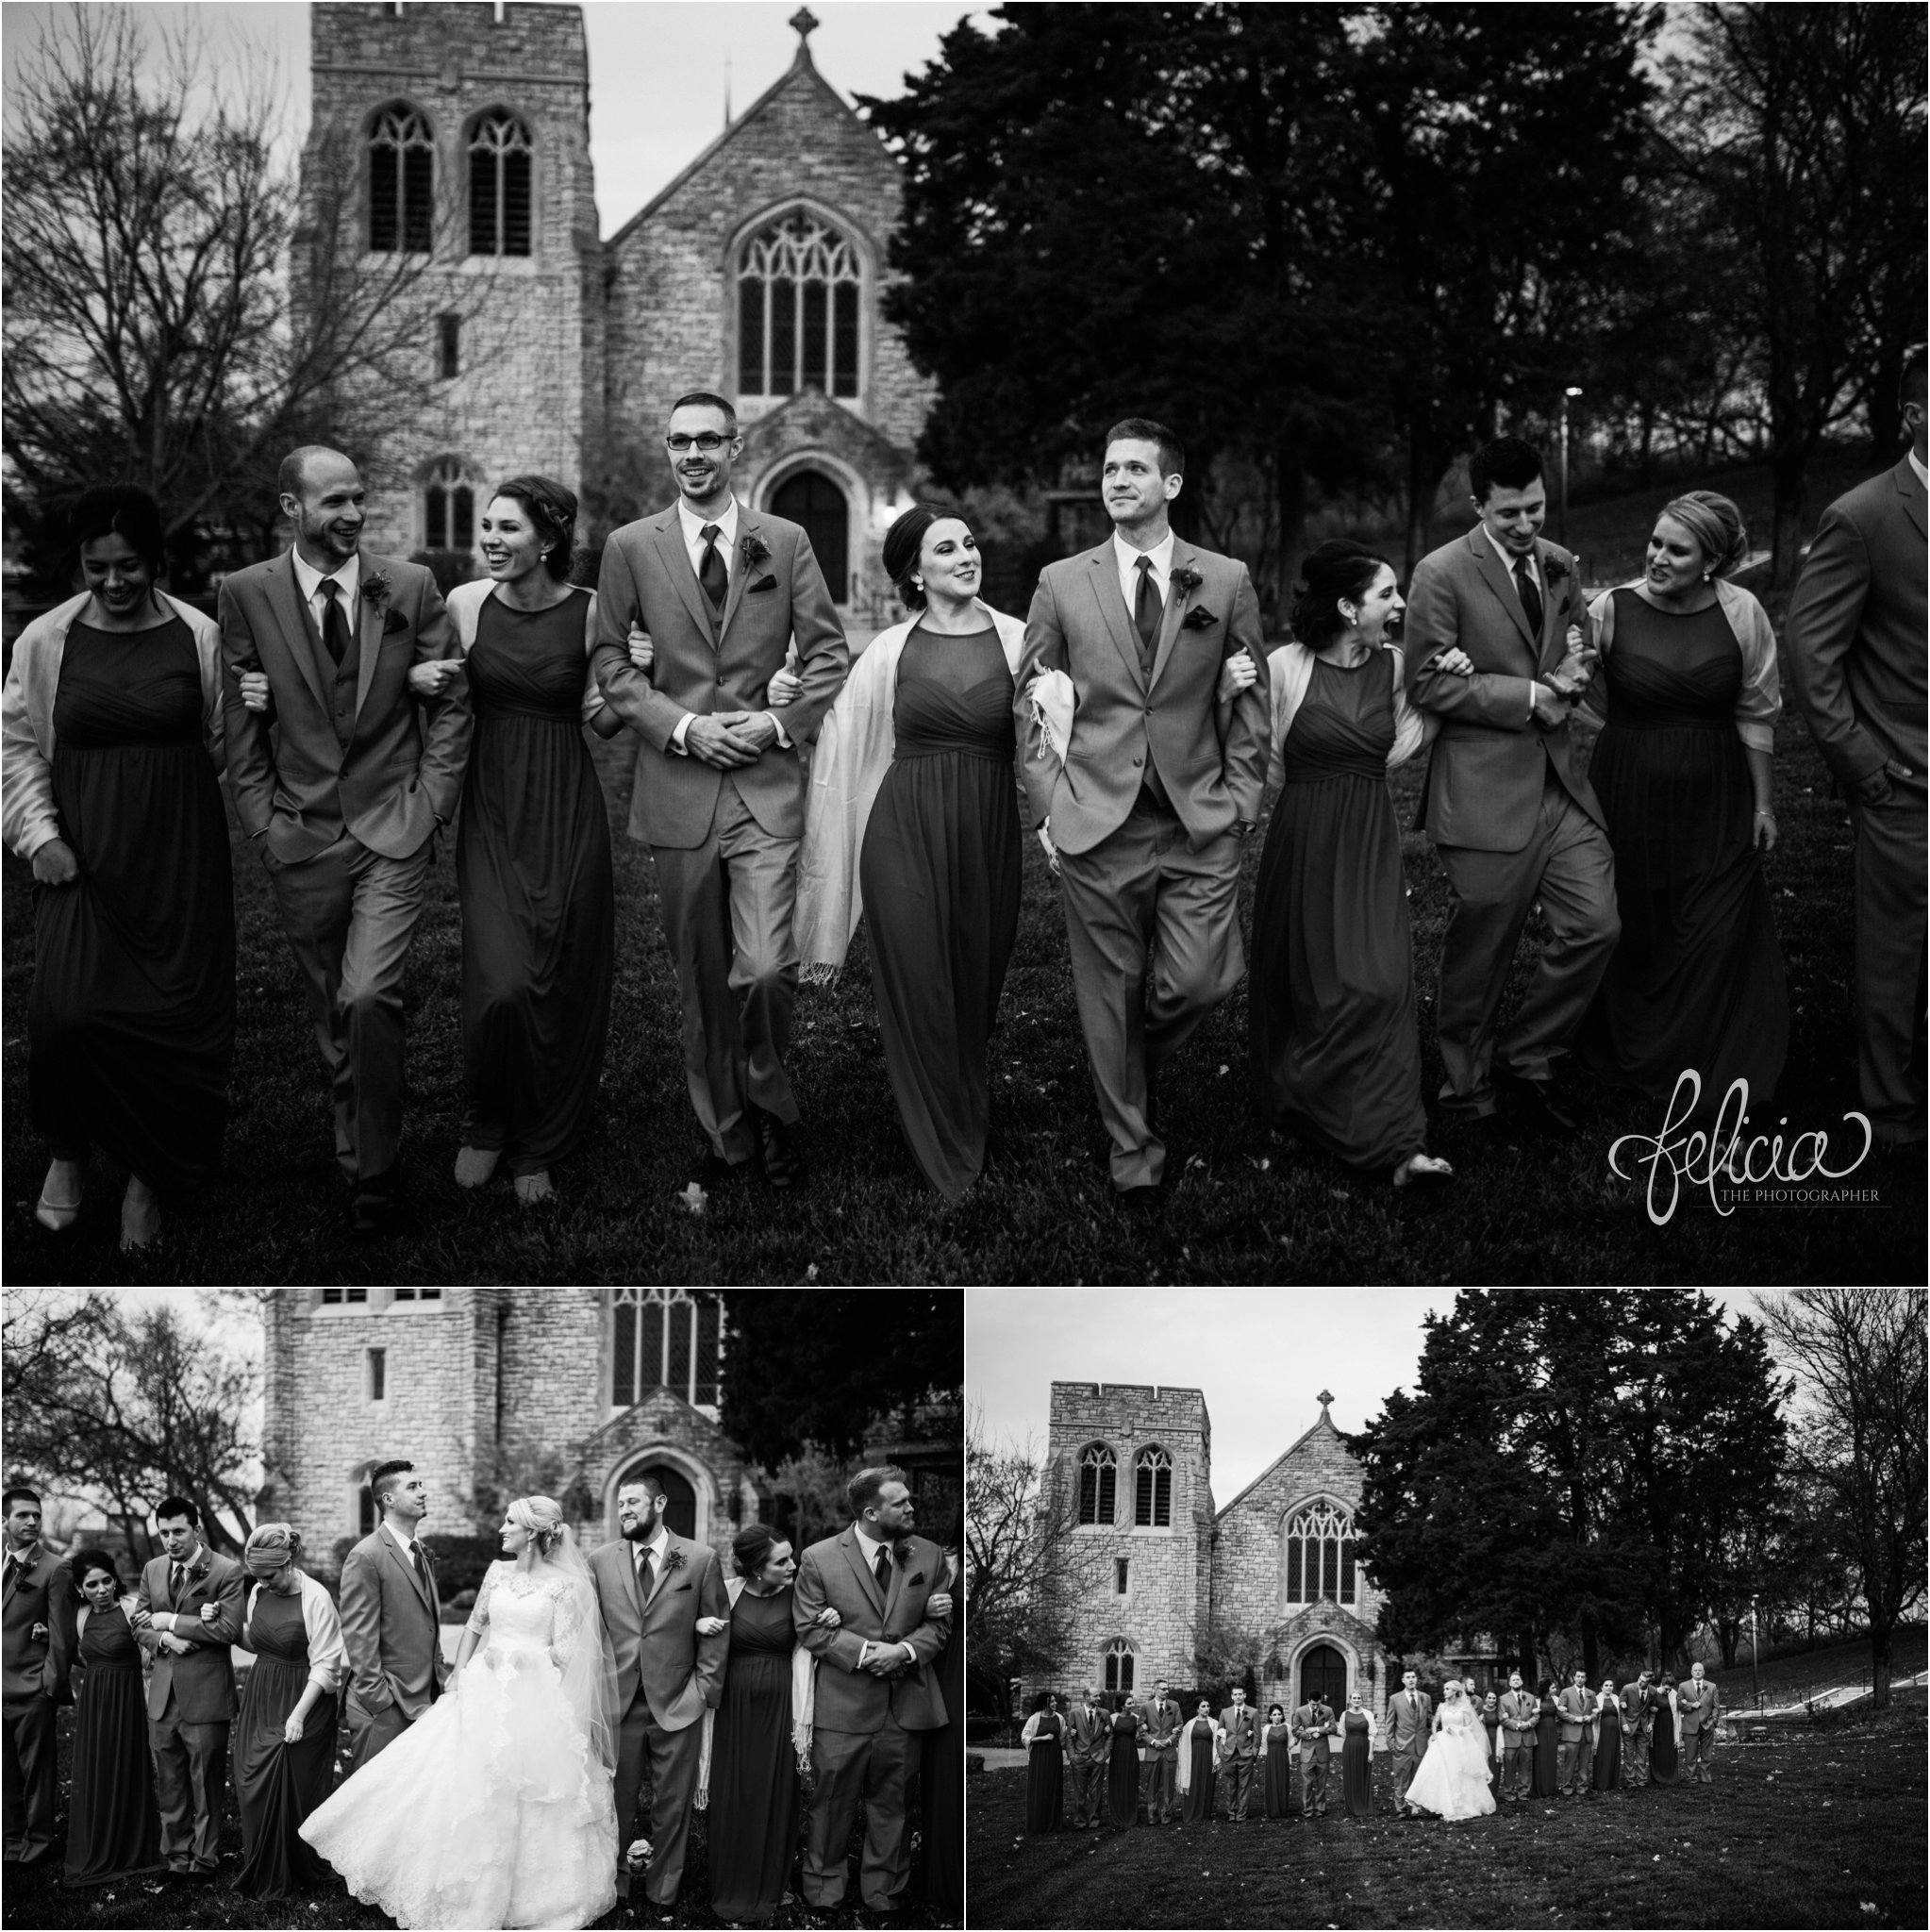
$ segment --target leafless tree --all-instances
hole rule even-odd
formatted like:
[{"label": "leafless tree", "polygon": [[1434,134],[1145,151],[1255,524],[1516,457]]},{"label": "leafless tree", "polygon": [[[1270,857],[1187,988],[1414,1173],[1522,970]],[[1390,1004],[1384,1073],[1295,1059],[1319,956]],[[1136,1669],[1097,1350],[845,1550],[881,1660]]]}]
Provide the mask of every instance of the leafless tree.
[{"label": "leafless tree", "polygon": [[1781,1358],[1802,1380],[1807,1411],[1798,1435],[1797,1462],[1826,1508],[1828,1531],[1856,1580],[1870,1631],[1875,1705],[1889,1703],[1893,1631],[1903,1615],[1924,1600],[1926,1554],[1926,1323],[1930,1323],[1930,1295],[1923,1290],[1806,1289],[1759,1296],[1765,1328]]},{"label": "leafless tree", "polygon": [[487,298],[489,276],[454,278],[437,269],[456,210],[441,209],[436,250],[370,258],[359,250],[356,156],[348,141],[325,136],[311,146],[306,183],[281,156],[282,95],[268,70],[212,59],[206,35],[191,24],[171,34],[123,6],[77,6],[52,18],[9,81],[6,147],[4,443],[15,502],[42,516],[93,482],[138,482],[160,502],[173,543],[208,524],[253,532],[257,551],[274,527],[274,468],[291,443],[320,435],[373,459],[420,418],[435,396],[434,314],[476,309]]}]

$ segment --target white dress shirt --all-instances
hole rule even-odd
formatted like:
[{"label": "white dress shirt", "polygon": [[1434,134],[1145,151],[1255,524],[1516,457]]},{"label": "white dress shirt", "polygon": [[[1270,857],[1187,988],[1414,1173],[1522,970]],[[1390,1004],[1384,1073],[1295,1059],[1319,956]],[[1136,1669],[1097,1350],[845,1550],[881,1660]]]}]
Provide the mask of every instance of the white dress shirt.
[{"label": "white dress shirt", "polygon": [[324,627],[327,601],[319,589],[324,580],[332,580],[340,587],[342,613],[350,637],[356,636],[359,620],[358,602],[360,573],[359,552],[326,575],[310,564],[296,548],[291,553],[295,576],[305,603],[314,621],[318,639],[325,635]]},{"label": "white dress shirt", "polygon": [[[707,543],[702,533],[713,522],[717,530],[717,547],[725,568],[727,588],[741,565],[737,553],[739,505],[733,496],[722,513],[710,519],[696,513],[681,495],[677,506],[684,544],[693,571],[701,582],[701,563]],[[686,712],[674,728],[671,746],[678,755],[689,756],[686,738],[694,712]],[[780,745],[789,746],[791,741],[774,709],[764,711],[773,724]]]},{"label": "white dress shirt", "polygon": [[[382,1526],[402,1551],[406,1560],[414,1561],[413,1554],[417,1547],[416,1539],[397,1529],[395,1525],[385,1517]],[[426,1563],[421,1566],[425,1575]]]},{"label": "white dress shirt", "polygon": [[1170,527],[1161,541],[1149,550],[1141,551],[1131,546],[1116,528],[1112,539],[1116,567],[1128,616],[1136,611],[1140,572],[1137,565],[1141,556],[1150,558],[1153,566],[1151,575],[1162,609],[1165,604],[1175,540]]},{"label": "white dress shirt", "polygon": [[1924,461],[1919,458],[1913,445],[1906,452],[1909,462],[1921,486],[1930,488],[1930,468],[1926,468]]},{"label": "white dress shirt", "polygon": [[[1489,528],[1484,520],[1481,525],[1484,535],[1496,556],[1516,584],[1516,595],[1520,597],[1520,579],[1515,568],[1517,558]],[[1531,549],[1526,558],[1529,575],[1546,601],[1546,591],[1537,552]],[[1530,679],[1528,721],[1533,724],[1535,705],[1539,692],[1545,688],[1538,681]],[[1525,616],[1525,603],[1522,607]]]},{"label": "white dress shirt", "polygon": [[660,1584],[665,1574],[665,1557],[669,1541],[667,1527],[660,1521],[653,1538],[643,1543],[633,1546],[630,1557],[633,1571],[637,1569],[640,1550],[646,1552],[651,1556],[653,1566],[653,1590]]},{"label": "white dress shirt", "polygon": [[[892,1555],[892,1544],[875,1541],[855,1524],[854,1529],[861,1558],[868,1570],[875,1575],[878,1551],[884,1550],[890,1558]],[[860,1653],[859,1669],[863,1668],[873,1650],[902,1649],[913,1666],[918,1662],[916,1650],[910,1643],[902,1641],[889,1644],[873,1641],[866,1641]]]}]

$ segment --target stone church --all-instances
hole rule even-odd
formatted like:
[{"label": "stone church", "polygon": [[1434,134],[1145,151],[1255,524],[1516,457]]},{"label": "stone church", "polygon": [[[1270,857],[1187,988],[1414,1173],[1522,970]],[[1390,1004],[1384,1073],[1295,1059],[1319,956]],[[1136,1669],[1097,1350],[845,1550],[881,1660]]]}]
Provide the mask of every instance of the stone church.
[{"label": "stone church", "polygon": [[1027,1697],[1042,1689],[1150,1691],[1161,1680],[1179,1688],[1199,1683],[1196,1648],[1214,1623],[1265,1637],[1267,1647],[1256,1695],[1261,1711],[1275,1701],[1293,1708],[1317,1690],[1337,1710],[1355,1687],[1376,1714],[1385,1709],[1389,1665],[1374,1636],[1381,1597],[1356,1560],[1352,1516],[1361,1490],[1361,1472],[1331,1419],[1324,1391],[1318,1418],[1266,1471],[1223,1508],[1212,1496],[1210,1423],[1203,1391],[1181,1388],[1054,1382],[1051,1387],[1046,1506],[1060,1514],[1074,1543],[1068,1559],[1079,1591],[1075,1653],[1057,1675],[1022,1687]]},{"label": "stone church", "polygon": [[[411,303],[427,293],[422,351],[437,396],[427,427],[409,430],[401,488],[371,492],[370,546],[402,552],[472,550],[491,481],[526,470],[551,474],[617,522],[662,508],[673,496],[660,438],[674,398],[700,388],[732,399],[748,440],[736,482],[744,502],[804,525],[845,618],[884,622],[890,593],[879,562],[883,530],[907,502],[929,391],[878,309],[901,192],[896,160],[813,65],[808,10],[791,19],[800,42],[789,71],[607,242],[601,236],[589,142],[591,79],[581,8],[522,0],[320,0],[310,8],[313,111],[304,164],[308,238],[340,233],[347,273],[381,278],[411,266]],[[318,183],[352,181],[344,223],[332,228],[317,215]],[[609,99],[647,112],[647,81],[611,75]]]}]

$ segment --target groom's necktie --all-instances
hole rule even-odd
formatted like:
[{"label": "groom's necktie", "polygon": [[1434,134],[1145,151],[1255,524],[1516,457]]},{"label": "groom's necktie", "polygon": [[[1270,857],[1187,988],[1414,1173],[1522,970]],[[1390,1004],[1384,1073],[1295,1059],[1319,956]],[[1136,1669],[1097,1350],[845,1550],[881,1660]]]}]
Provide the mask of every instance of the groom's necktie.
[{"label": "groom's necktie", "polygon": [[890,1551],[881,1545],[877,1552],[873,1567],[875,1575],[881,1591],[889,1596],[890,1574]]},{"label": "groom's necktie", "polygon": [[1141,668],[1150,674],[1163,607],[1153,575],[1153,565],[1150,558],[1142,556],[1136,562],[1139,578],[1135,599],[1134,619],[1140,641]]},{"label": "groom's necktie", "polygon": [[171,1564],[170,1576],[170,1602],[177,1607],[184,1591],[185,1568],[180,1562]]},{"label": "groom's necktie", "polygon": [[1513,569],[1521,598],[1530,629],[1539,645],[1544,619],[1544,607],[1540,591],[1534,575],[1530,558],[1526,555],[1516,558]]},{"label": "groom's necktie", "polygon": [[337,579],[330,577],[322,580],[321,589],[326,598],[323,626],[323,641],[333,663],[339,668],[344,660],[347,647],[347,629],[341,604],[341,586]]},{"label": "groom's necktie", "polygon": [[727,570],[717,544],[721,527],[714,524],[707,524],[701,527],[700,535],[706,546],[701,558],[698,574],[700,583],[714,612],[721,612],[726,600],[728,585]]},{"label": "groom's necktie", "polygon": [[637,1572],[640,1593],[646,1606],[651,1595],[654,1580],[654,1569],[652,1552],[646,1547],[639,1550],[637,1564]]}]

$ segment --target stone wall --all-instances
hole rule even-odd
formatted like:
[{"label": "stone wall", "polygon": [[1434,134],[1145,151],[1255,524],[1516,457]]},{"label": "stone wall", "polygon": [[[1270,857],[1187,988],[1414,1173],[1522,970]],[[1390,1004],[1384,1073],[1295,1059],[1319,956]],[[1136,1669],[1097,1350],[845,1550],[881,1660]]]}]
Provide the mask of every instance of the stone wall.
[{"label": "stone wall", "polygon": [[[1104,1650],[1115,1638],[1126,1638],[1136,1648],[1136,1686],[1148,1688],[1162,1679],[1183,1685],[1194,1679],[1194,1655],[1207,1598],[1213,1511],[1210,1485],[1210,1428],[1204,1397],[1198,1390],[1056,1382],[1052,1385],[1049,1461],[1052,1483],[1068,1508],[1076,1504],[1079,1454],[1092,1441],[1106,1442],[1119,1458],[1115,1521],[1073,1531],[1075,1574],[1080,1589],[1079,1636],[1073,1655],[1057,1674],[1027,1689],[1103,1687]],[[1140,1449],[1155,1445],[1165,1448],[1173,1459],[1172,1527],[1165,1529],[1133,1527],[1133,1463]],[[1115,1563],[1123,1557],[1128,1565],[1126,1594],[1117,1594]]]}]

